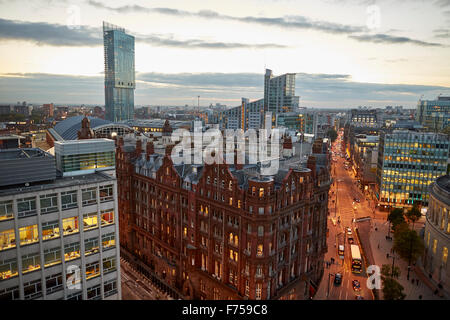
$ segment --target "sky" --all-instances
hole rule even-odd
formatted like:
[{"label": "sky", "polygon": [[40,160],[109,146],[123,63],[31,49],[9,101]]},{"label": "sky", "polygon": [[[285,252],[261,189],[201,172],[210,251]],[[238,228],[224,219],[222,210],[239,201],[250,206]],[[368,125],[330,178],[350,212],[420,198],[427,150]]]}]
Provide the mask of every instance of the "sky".
[{"label": "sky", "polygon": [[202,106],[219,103],[237,107],[242,97],[254,100],[263,98],[263,79],[265,67],[273,70],[274,75],[296,73],[296,94],[300,96],[300,106],[307,107],[348,108],[360,106],[383,107],[389,105],[400,105],[411,108],[415,107],[419,99],[433,99],[440,94],[450,95],[450,0],[319,0],[311,1],[289,0],[208,0],[123,1],[115,0],[18,0],[14,1],[0,0],[0,103],[26,101],[31,103],[84,104],[104,105],[104,69],[102,20],[124,27],[135,39],[135,55],[136,77],[135,105],[197,105],[197,95]]}]

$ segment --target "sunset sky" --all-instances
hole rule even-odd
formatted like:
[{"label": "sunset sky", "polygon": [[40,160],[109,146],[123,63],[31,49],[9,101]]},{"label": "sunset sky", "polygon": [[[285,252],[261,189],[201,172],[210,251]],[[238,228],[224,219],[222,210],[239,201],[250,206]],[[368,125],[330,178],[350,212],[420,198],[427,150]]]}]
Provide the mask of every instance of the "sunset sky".
[{"label": "sunset sky", "polygon": [[308,1],[290,0],[208,0],[124,1],[0,0],[0,103],[23,101],[38,103],[104,104],[103,78],[104,64],[103,57],[102,20],[123,27],[136,38],[136,78],[135,105],[196,105],[199,94],[201,105],[220,103],[232,106],[238,105],[241,98],[258,99],[263,97],[263,76],[265,67],[272,69],[275,75],[291,72],[296,72],[296,94],[300,96],[300,105],[308,107],[343,107],[401,105],[414,108],[422,94],[427,99],[435,98],[439,94],[450,94],[450,0],[407,0],[403,1],[333,0]]}]

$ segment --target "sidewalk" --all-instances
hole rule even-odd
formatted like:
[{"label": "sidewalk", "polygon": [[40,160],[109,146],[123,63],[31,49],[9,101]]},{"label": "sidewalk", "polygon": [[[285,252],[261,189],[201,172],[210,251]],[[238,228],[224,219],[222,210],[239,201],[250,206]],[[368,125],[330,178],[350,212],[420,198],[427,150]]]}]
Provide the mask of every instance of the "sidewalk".
[{"label": "sidewalk", "polygon": [[[427,278],[417,268],[417,271],[412,267],[409,280],[407,280],[408,266],[407,262],[403,260],[396,254],[395,257],[394,265],[400,268],[400,275],[398,279],[396,279],[404,288],[404,292],[406,296],[405,300],[419,300],[419,296],[421,295],[423,300],[441,300],[442,298],[434,294],[434,290],[430,288],[435,288]],[[388,233],[389,221],[377,219],[372,221],[372,229],[369,236],[372,249],[372,253],[376,264],[381,268],[383,264],[388,264],[392,265],[393,261],[391,251],[393,243],[393,240],[386,240],[386,236]],[[382,298],[382,290],[380,290],[380,298]],[[375,226],[379,229],[375,232]],[[420,279],[417,285],[416,279]],[[390,257],[385,256],[389,253]],[[414,279],[414,284],[412,283],[412,279]]]}]

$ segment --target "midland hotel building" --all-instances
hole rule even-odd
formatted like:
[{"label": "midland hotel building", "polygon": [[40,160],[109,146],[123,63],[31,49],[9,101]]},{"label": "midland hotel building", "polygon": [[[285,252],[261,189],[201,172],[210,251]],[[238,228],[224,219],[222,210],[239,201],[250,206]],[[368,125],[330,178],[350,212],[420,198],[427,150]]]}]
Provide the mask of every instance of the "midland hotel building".
[{"label": "midland hotel building", "polygon": [[327,215],[328,193],[331,181],[329,173],[329,155],[322,152],[323,148],[322,141],[314,146],[306,167],[295,165],[285,168],[281,165],[276,175],[261,176],[259,165],[218,164],[204,165],[185,164],[175,165],[171,159],[171,146],[166,147],[165,152],[155,153],[153,142],[137,139],[128,143],[121,136],[117,141],[116,157],[121,253],[153,279],[158,279],[175,299],[308,299],[317,287],[323,272],[323,261],[326,250]]}]

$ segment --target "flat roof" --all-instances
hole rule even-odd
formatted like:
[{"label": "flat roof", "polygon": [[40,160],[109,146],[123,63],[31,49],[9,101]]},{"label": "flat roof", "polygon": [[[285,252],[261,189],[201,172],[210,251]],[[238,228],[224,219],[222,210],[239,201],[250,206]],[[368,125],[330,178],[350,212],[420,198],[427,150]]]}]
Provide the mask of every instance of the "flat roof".
[{"label": "flat roof", "polygon": [[55,180],[47,182],[39,182],[35,184],[29,186],[11,187],[6,187],[0,188],[0,196],[4,196],[11,195],[19,193],[26,193],[59,188],[63,188],[73,186],[105,182],[110,181],[114,181],[115,179],[105,173],[101,172],[95,172],[95,173],[77,176],[69,177],[59,177]]},{"label": "flat roof", "polygon": [[5,160],[21,159],[28,158],[33,158],[52,157],[52,156],[41,149],[37,148],[17,148],[13,149],[4,149],[0,150],[0,161]]}]

